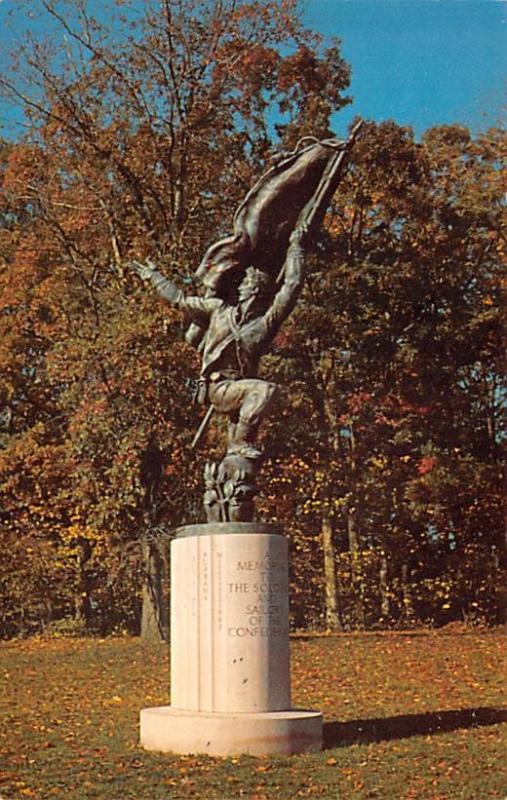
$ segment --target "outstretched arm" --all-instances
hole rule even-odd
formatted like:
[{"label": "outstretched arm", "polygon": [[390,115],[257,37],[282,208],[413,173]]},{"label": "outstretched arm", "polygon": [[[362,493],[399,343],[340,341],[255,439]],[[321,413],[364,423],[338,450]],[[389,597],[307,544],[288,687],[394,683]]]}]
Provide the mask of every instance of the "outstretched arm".
[{"label": "outstretched arm", "polygon": [[206,321],[214,309],[215,305],[221,301],[214,298],[205,299],[197,297],[188,297],[173,283],[167,279],[159,272],[151,261],[147,259],[146,263],[135,261],[130,262],[129,266],[138,274],[140,278],[151,283],[162,298],[171,304],[181,308],[187,312],[191,319],[200,322]]},{"label": "outstretched arm", "polygon": [[304,282],[304,249],[303,244],[308,232],[306,224],[302,224],[292,232],[283,271],[283,282],[276,293],[270,306],[264,317],[269,335],[273,336],[294,307]]},{"label": "outstretched arm", "polygon": [[151,260],[147,259],[145,263],[137,261],[129,262],[129,266],[135,271],[142,280],[146,281],[150,281],[162,298],[174,305],[179,305],[184,298],[183,294],[174,284],[159,273]]}]

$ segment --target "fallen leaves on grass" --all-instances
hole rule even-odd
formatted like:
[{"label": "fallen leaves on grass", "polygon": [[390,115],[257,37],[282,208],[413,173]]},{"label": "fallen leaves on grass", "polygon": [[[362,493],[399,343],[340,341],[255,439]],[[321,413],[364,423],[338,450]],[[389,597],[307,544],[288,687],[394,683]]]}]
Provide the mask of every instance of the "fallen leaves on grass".
[{"label": "fallen leaves on grass", "polygon": [[3,645],[4,691],[0,698],[3,721],[0,727],[0,749],[4,755],[0,783],[0,795],[7,800],[21,800],[25,797],[83,800],[215,800],[293,800],[297,798],[331,798],[397,800],[490,800],[504,798],[504,752],[507,729],[499,711],[504,683],[505,640],[500,630],[491,632],[413,635],[358,635],[296,639],[292,643],[293,705],[325,710],[329,750],[300,756],[255,759],[247,756],[220,758],[164,755],[142,751],[138,743],[138,714],[143,706],[168,704],[168,648],[146,648],[136,639],[34,640]]}]

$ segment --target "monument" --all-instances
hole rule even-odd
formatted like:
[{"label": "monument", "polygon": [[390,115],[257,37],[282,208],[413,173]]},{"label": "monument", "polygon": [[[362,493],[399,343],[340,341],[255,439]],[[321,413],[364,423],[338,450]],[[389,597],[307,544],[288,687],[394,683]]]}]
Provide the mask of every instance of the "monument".
[{"label": "monument", "polygon": [[179,528],[171,544],[171,705],[141,710],[141,743],[146,749],[180,753],[206,753],[211,755],[288,754],[321,749],[323,720],[319,711],[292,709],[290,691],[288,573],[287,542],[280,528],[255,520],[256,478],[263,458],[256,439],[259,424],[270,409],[277,385],[258,377],[258,363],[296,303],[305,280],[305,248],[317,228],[343,174],[349,152],[358,131],[357,125],[348,141],[306,139],[291,153],[285,154],[255,183],[236,213],[233,234],[210,246],[195,274],[205,290],[201,296],[188,296],[160,273],[151,262],[130,264],[142,279],[149,281],[165,301],[184,310],[190,322],[186,338],[201,351],[201,368],[196,393],[198,402],[209,406],[192,445],[196,445],[214,412],[228,419],[226,451],[221,461],[204,465],[204,508],[207,522]]}]

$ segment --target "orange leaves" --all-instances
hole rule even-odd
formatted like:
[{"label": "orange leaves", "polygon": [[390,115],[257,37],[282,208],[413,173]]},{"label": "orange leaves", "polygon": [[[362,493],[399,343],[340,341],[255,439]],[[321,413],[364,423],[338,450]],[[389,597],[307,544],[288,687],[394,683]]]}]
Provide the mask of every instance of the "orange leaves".
[{"label": "orange leaves", "polygon": [[372,398],[371,394],[367,392],[359,392],[348,396],[347,399],[347,404],[352,413],[357,413],[364,406],[368,404]]},{"label": "orange leaves", "polygon": [[41,149],[32,145],[25,145],[17,144],[11,150],[2,183],[2,187],[4,191],[13,193],[15,197],[27,193],[27,184],[40,174],[40,169],[42,168],[41,159],[43,159],[43,153]]},{"label": "orange leaves", "polygon": [[435,467],[437,463],[437,459],[432,456],[425,456],[418,462],[417,470],[420,475],[424,475],[432,471]]},{"label": "orange leaves", "polygon": [[303,82],[308,91],[317,91],[322,89],[322,81],[317,72],[318,64],[315,54],[308,46],[300,46],[295,53],[284,58],[281,64],[278,81],[278,88],[283,91],[287,91],[296,83]]},{"label": "orange leaves", "polygon": [[256,71],[261,70],[264,79],[274,72],[280,60],[280,55],[273,49],[259,44],[246,49],[241,60],[241,70],[244,74],[243,77],[253,78],[252,73],[259,73]]}]

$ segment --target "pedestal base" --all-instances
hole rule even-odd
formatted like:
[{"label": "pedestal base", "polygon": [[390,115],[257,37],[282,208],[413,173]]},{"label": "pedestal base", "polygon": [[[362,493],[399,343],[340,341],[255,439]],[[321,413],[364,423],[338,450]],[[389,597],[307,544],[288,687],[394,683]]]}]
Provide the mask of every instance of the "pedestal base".
[{"label": "pedestal base", "polygon": [[140,714],[141,728],[141,744],[145,749],[180,754],[206,754],[216,756],[234,756],[245,754],[260,756],[276,754],[283,755],[319,751],[322,746],[322,715],[315,711],[298,710],[250,713],[229,713],[189,711],[166,706],[143,709]]},{"label": "pedestal base", "polygon": [[291,709],[290,676],[287,540],[271,526],[254,523],[217,523],[189,526],[179,529],[178,536],[171,543],[171,707],[188,711],[218,713],[259,713]]},{"label": "pedestal base", "polygon": [[180,528],[171,544],[171,705],[141,710],[141,745],[147,749],[180,754],[199,753],[220,756],[247,754],[258,756],[274,754],[286,755],[319,750],[322,744],[322,717],[320,712],[292,709],[290,690],[288,578],[287,543],[279,528],[261,523],[238,522],[194,525]]}]

